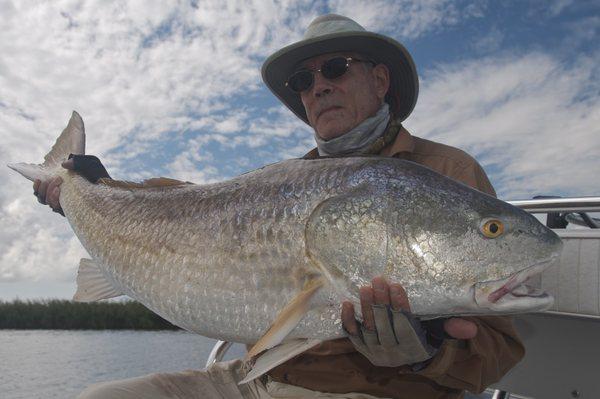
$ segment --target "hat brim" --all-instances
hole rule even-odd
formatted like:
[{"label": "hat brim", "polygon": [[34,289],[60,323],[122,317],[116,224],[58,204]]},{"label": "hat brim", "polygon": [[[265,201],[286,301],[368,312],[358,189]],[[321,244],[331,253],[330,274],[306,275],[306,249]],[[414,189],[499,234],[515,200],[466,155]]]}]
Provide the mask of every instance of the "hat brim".
[{"label": "hat brim", "polygon": [[291,110],[302,120],[309,124],[305,110],[299,95],[284,85],[286,81],[301,61],[323,54],[337,52],[356,52],[386,65],[390,70],[390,87],[389,92],[395,100],[392,111],[395,118],[402,120],[406,119],[414,108],[418,95],[418,77],[415,65],[408,51],[398,42],[386,36],[370,32],[359,32],[355,31],[329,34],[310,39],[300,41],[285,47],[270,56],[264,63],[262,67],[262,78],[269,89]]}]

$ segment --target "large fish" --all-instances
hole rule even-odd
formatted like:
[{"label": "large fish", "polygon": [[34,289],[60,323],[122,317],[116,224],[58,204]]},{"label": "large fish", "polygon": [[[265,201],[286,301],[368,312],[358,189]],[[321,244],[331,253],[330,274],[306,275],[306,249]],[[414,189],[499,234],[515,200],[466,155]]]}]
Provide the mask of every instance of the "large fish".
[{"label": "large fish", "polygon": [[80,261],[75,300],[91,301],[125,294],[137,300],[172,323],[207,337],[250,344],[258,341],[251,354],[283,344],[272,365],[319,342],[344,336],[340,318],[340,304],[345,299],[359,305],[358,289],[379,274],[405,287],[414,313],[425,319],[453,315],[494,315],[543,310],[552,305],[552,296],[523,284],[529,277],[539,273],[558,257],[562,246],[559,237],[528,213],[411,162],[379,157],[357,157],[283,161],[217,184],[198,185],[161,178],[139,184],[107,180],[92,184],[76,173],[59,167],[69,153],[83,154],[85,143],[84,126],[76,112],[42,165],[20,164],[8,165],[31,180],[62,176],[61,204],[67,219],[91,258]]}]

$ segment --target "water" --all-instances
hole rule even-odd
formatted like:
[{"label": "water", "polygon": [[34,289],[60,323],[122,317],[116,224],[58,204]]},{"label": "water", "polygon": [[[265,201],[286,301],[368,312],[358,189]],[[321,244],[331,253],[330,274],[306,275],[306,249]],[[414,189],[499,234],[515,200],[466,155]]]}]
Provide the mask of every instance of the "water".
[{"label": "water", "polygon": [[[95,382],[133,377],[160,371],[177,371],[203,368],[215,341],[201,336],[180,331],[158,332],[114,331],[19,330],[0,330],[0,399],[33,398],[73,398],[87,386]],[[244,347],[234,346],[228,353],[227,359],[244,355]]]},{"label": "water", "polygon": [[[169,372],[203,368],[215,341],[201,336],[180,331],[143,332],[131,331],[76,331],[54,330],[0,330],[0,399],[73,398],[87,386],[96,382],[134,377],[156,372]],[[243,356],[245,349],[242,345],[235,345],[229,350],[225,359],[231,359]],[[476,399],[475,395],[466,397]]]}]

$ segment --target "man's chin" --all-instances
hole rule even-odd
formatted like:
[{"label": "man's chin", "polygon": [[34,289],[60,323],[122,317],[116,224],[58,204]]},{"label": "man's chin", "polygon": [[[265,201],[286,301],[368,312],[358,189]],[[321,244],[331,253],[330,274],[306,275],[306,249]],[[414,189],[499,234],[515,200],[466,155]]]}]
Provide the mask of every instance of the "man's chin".
[{"label": "man's chin", "polygon": [[318,136],[322,139],[326,141],[339,137],[350,131],[352,127],[333,123],[333,121],[328,123],[324,123],[316,129]]}]

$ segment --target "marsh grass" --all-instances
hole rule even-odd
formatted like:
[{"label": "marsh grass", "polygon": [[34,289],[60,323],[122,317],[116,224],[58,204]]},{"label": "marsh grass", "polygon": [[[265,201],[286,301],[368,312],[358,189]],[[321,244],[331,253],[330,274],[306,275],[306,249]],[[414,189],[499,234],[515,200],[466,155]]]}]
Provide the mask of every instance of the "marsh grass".
[{"label": "marsh grass", "polygon": [[24,301],[17,299],[10,302],[0,301],[0,329],[59,329],[78,330],[82,329],[103,330],[107,329],[116,330],[128,329],[141,330],[177,330],[178,328],[137,302],[132,301],[84,303],[54,299],[48,300]]}]

